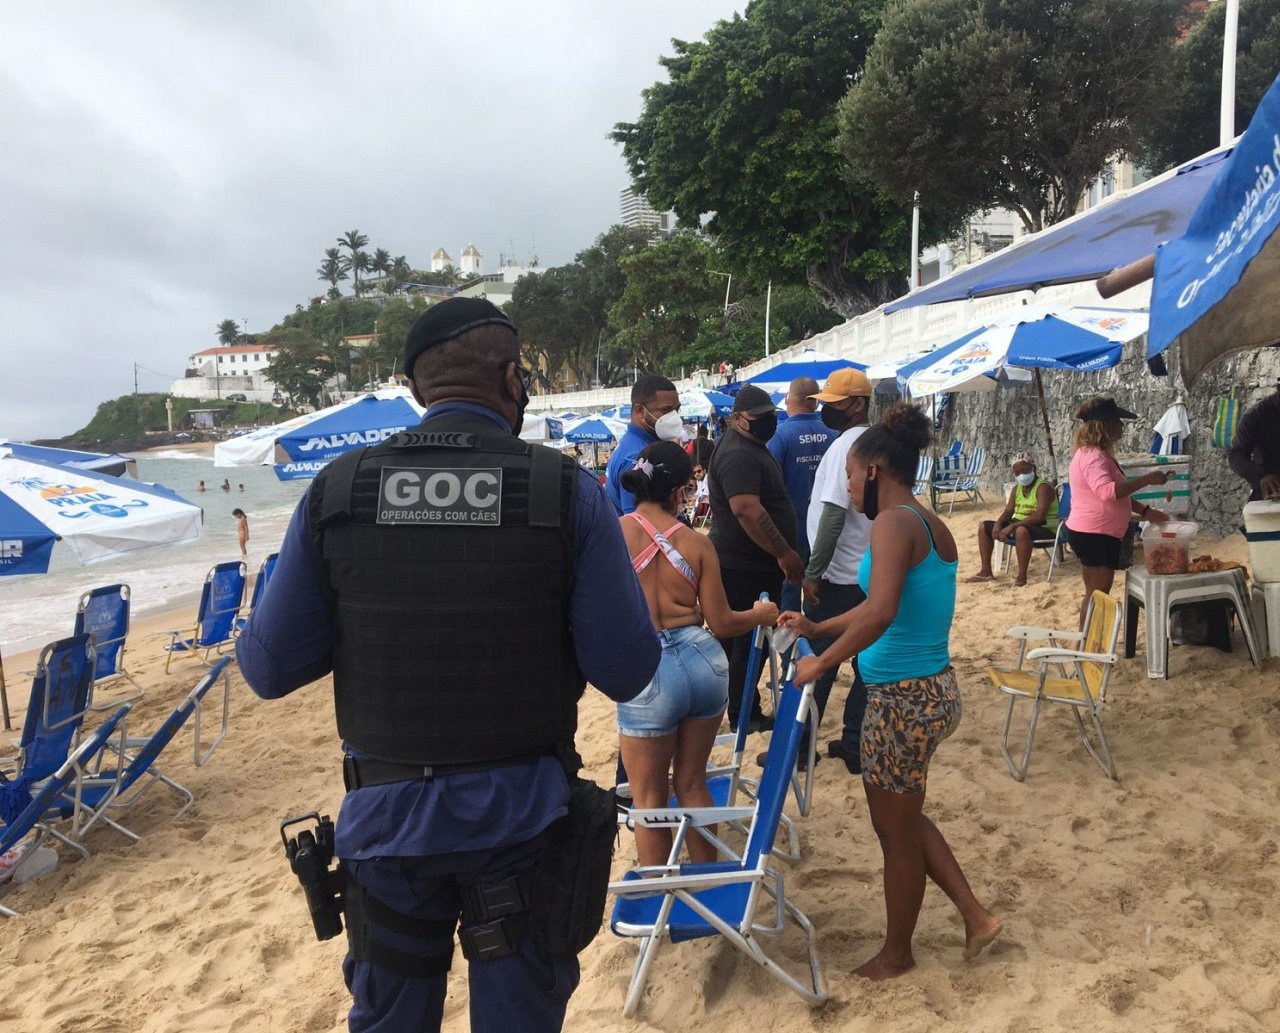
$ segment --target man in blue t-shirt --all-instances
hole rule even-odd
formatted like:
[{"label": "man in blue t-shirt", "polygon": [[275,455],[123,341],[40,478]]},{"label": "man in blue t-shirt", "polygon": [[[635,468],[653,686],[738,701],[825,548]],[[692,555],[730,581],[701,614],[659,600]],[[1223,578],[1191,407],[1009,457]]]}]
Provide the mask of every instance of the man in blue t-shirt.
[{"label": "man in blue t-shirt", "polygon": [[679,413],[680,404],[677,389],[668,378],[655,374],[638,377],[632,388],[630,425],[611,455],[606,472],[605,492],[620,516],[635,510],[634,495],[622,488],[620,481],[622,474],[632,469],[638,456],[650,444],[660,439],[679,442],[681,437],[682,423]]},{"label": "man in blue t-shirt", "polygon": [[[825,426],[817,413],[817,401],[810,397],[818,393],[819,386],[813,378],[802,375],[791,382],[785,401],[787,416],[766,446],[782,469],[786,490],[799,517],[795,547],[806,566],[810,557],[810,548],[804,515],[807,514],[815,477],[821,458],[840,433]],[[801,606],[801,585],[787,582],[783,586],[780,604],[782,610],[799,610]]]}]

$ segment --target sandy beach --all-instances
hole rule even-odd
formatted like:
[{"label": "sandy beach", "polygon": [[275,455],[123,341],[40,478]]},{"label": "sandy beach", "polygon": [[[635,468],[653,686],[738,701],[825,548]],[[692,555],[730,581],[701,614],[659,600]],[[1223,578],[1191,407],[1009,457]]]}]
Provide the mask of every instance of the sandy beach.
[{"label": "sandy beach", "polygon": [[[1254,670],[1237,633],[1234,653],[1184,646],[1172,648],[1167,682],[1148,681],[1141,657],[1121,663],[1104,720],[1121,778],[1110,782],[1082,750],[1069,714],[1050,711],[1043,716],[1028,780],[1014,783],[997,749],[1004,702],[982,673],[988,664],[1011,662],[1015,650],[1002,631],[1017,622],[1074,627],[1081,589],[1074,560],[1046,585],[1044,556],[1036,556],[1029,586],[961,585],[952,649],[964,699],[963,725],[934,758],[926,810],[944,830],[980,897],[1006,918],[1003,936],[975,962],[962,961],[963,931],[954,909],[934,886],[928,889],[916,936],[917,971],[891,984],[870,985],[850,973],[878,948],[884,927],[879,854],[858,781],[831,759],[819,764],[813,815],[800,822],[804,858],[780,863],[789,892],[815,923],[831,1001],[816,1012],[722,944],[663,944],[637,1021],[620,1016],[636,947],[604,931],[582,956],[582,983],[570,1005],[566,1029],[616,1033],[633,1029],[685,1031],[704,1023],[791,1033],[816,1029],[922,1031],[1274,1031],[1280,1029],[1280,860],[1277,856],[1280,758],[1280,660]],[[286,866],[277,830],[280,818],[314,809],[336,815],[342,789],[330,686],[319,682],[282,701],[261,702],[235,677],[229,737],[207,767],[193,768],[189,729],[164,759],[165,769],[196,792],[196,805],[175,821],[173,797],[154,787],[125,821],[144,839],[131,845],[107,828],[90,834],[91,859],[83,863],[61,849],[58,871],[7,892],[2,901],[23,914],[0,922],[1,1030],[70,1033],[344,1030],[348,999],[339,970],[345,940],[314,941],[300,889]],[[198,664],[180,660],[166,677],[159,633],[187,622],[187,609],[136,621],[128,653],[148,696],[135,706],[130,734],[150,733],[200,675]],[[598,781],[611,781],[616,741],[611,703],[590,689],[582,706],[578,745]],[[962,549],[962,576],[978,569],[973,529],[983,512],[969,506],[951,520]],[[467,1029],[465,965],[456,955],[445,1029]],[[1196,552],[1246,562],[1239,536],[1223,544],[1202,541]],[[19,724],[28,687],[14,674],[8,692]],[[616,857],[619,873],[635,856],[626,834]],[[778,948],[798,961],[799,938],[789,933]],[[32,656],[5,657],[10,672],[31,668]],[[841,708],[832,705],[821,740],[829,738]]]}]

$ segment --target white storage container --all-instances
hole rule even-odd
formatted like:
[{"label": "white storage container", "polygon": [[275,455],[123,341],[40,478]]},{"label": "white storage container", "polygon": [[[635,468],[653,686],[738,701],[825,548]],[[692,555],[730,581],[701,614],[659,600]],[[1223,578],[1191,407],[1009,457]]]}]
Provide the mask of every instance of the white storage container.
[{"label": "white storage container", "polygon": [[1251,573],[1254,580],[1261,582],[1280,582],[1280,500],[1248,502],[1244,507],[1245,536],[1249,544]]},{"label": "white storage container", "polygon": [[1169,478],[1165,484],[1143,487],[1131,497],[1139,503],[1153,507],[1173,517],[1189,516],[1192,506],[1192,492],[1189,455],[1159,456],[1138,454],[1117,456],[1118,460],[1126,477],[1131,479],[1143,476],[1155,470],[1163,471]]}]

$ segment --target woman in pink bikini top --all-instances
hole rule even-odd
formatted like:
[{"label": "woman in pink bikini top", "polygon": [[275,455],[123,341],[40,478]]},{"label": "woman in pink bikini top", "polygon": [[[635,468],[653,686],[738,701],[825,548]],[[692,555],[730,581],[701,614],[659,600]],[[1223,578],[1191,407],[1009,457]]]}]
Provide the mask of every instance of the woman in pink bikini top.
[{"label": "woman in pink bikini top", "polygon": [[[636,808],[666,807],[673,788],[681,806],[711,806],[705,779],[706,764],[727,705],[728,663],[716,638],[740,636],[757,626],[773,626],[779,613],[773,602],[756,602],[750,611],[731,611],[726,598],[716,554],[709,540],[676,517],[686,508],[693,461],[677,444],[659,441],[645,448],[633,469],[622,475],[622,486],[636,497],[637,509],[621,518],[622,530],[664,651],[653,681],[632,701],[617,705],[622,757]],[[670,831],[636,828],[640,864],[664,864],[671,849]],[[699,835],[688,839],[689,854],[694,861],[715,860],[715,848]]]}]

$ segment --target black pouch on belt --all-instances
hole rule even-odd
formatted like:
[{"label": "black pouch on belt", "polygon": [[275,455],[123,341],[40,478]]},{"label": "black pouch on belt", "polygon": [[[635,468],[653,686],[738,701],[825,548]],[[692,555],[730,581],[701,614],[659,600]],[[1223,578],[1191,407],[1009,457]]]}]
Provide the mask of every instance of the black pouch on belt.
[{"label": "black pouch on belt", "polygon": [[614,792],[575,775],[569,777],[568,813],[548,828],[545,848],[535,873],[530,912],[531,933],[540,948],[551,957],[572,958],[591,942],[601,929],[617,829],[616,797]]}]

